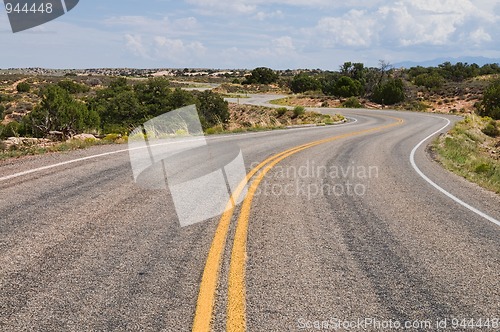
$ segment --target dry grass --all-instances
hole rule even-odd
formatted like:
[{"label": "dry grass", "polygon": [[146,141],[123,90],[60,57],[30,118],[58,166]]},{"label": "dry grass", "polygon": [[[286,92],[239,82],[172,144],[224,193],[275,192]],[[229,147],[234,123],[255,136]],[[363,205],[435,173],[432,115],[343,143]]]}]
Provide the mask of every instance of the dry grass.
[{"label": "dry grass", "polygon": [[475,115],[471,115],[464,120],[460,122],[446,135],[441,137],[434,143],[433,148],[437,155],[438,160],[448,169],[465,178],[499,194],[500,192],[500,138],[495,138],[485,135],[482,131],[491,120],[487,118],[482,118]]}]

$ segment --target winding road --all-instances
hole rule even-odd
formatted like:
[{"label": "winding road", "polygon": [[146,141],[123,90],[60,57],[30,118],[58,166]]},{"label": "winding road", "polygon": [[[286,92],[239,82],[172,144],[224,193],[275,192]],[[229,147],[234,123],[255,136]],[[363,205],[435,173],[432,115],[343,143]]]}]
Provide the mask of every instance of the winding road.
[{"label": "winding road", "polygon": [[[342,113],[351,120],[343,125],[207,137],[208,146],[215,156],[224,155],[227,146],[236,146],[241,150],[250,180],[238,206],[208,220],[181,228],[170,190],[140,188],[135,182],[126,145],[97,146],[87,150],[7,160],[0,164],[0,331],[246,331],[387,330],[401,328],[418,331],[449,330],[464,321],[490,325],[487,331],[498,329],[500,312],[500,197],[448,172],[432,160],[425,148],[433,137],[448,130],[460,118],[407,112],[323,108],[321,112]],[[193,153],[189,161],[180,163],[178,173],[200,175],[210,161]],[[273,97],[253,96],[240,102],[264,105]],[[459,325],[456,330],[468,330]]]}]

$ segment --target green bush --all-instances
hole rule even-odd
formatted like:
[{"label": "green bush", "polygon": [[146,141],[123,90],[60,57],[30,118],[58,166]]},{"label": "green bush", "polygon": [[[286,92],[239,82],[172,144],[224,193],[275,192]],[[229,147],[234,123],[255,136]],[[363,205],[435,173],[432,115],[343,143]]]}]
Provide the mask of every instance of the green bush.
[{"label": "green bush", "polygon": [[288,111],[289,110],[285,107],[281,107],[276,109],[277,115],[279,117],[280,117],[287,113]]},{"label": "green bush", "polygon": [[342,105],[344,108],[362,108],[363,106],[360,102],[356,97],[350,97],[349,99],[345,101]]},{"label": "green bush", "polygon": [[205,130],[205,134],[210,135],[219,134],[224,132],[224,128],[222,126],[218,125],[213,127],[212,127]]},{"label": "green bush", "polygon": [[347,98],[360,95],[362,90],[362,84],[358,81],[346,76],[342,76],[334,85],[334,94],[339,97]]},{"label": "green bush", "polygon": [[444,83],[444,78],[437,73],[429,74],[425,73],[427,74],[422,74],[417,76],[414,80],[415,85],[419,86],[423,86],[429,89],[436,89],[441,87]]},{"label": "green bush", "polygon": [[90,92],[90,88],[86,85],[77,83],[73,81],[69,80],[62,80],[64,81],[60,81],[57,85],[65,90],[71,94],[84,93]]},{"label": "green bush", "polygon": [[200,119],[202,123],[202,127],[205,129],[219,125],[225,127],[229,121],[230,117],[229,109],[228,104],[220,95],[208,90],[200,93],[197,97],[197,108]]},{"label": "green bush", "polygon": [[404,82],[400,79],[391,79],[384,83],[377,86],[372,96],[372,100],[380,104],[387,105],[393,105],[397,103],[401,102],[405,100],[404,87]]},{"label": "green bush", "polygon": [[269,68],[264,67],[260,67],[255,69],[254,69],[243,84],[271,84],[277,82],[277,81],[279,77],[277,73],[273,70]]},{"label": "green bush", "polygon": [[406,109],[410,111],[421,112],[425,112],[431,107],[426,104],[422,102],[418,101],[412,101],[405,106]]},{"label": "green bush", "polygon": [[488,164],[482,163],[475,168],[475,172],[478,173],[486,173],[490,171],[491,169],[490,165]]},{"label": "green bush", "polygon": [[496,121],[492,120],[482,129],[482,131],[483,133],[491,137],[495,137],[500,136],[500,130]]},{"label": "green bush", "polygon": [[58,131],[63,132],[65,136],[69,136],[81,133],[87,130],[93,130],[98,128],[100,120],[96,111],[89,109],[86,104],[73,98],[67,91],[56,85],[50,85],[42,93],[42,102],[30,114],[25,117],[30,125],[31,134],[35,136],[45,136],[51,131]]},{"label": "green bush", "polygon": [[0,102],[10,102],[14,100],[14,97],[10,95],[6,94],[1,94],[0,92]]},{"label": "green bush", "polygon": [[484,94],[482,102],[478,106],[477,113],[481,116],[488,116],[496,120],[500,120],[500,79],[499,81],[493,82],[486,90]]},{"label": "green bush", "polygon": [[304,114],[305,114],[305,108],[301,106],[298,106],[293,109],[293,118],[296,118]]},{"label": "green bush", "polygon": [[3,129],[1,134],[2,138],[15,137],[19,137],[20,124],[18,122],[14,121],[9,123],[3,128]]},{"label": "green bush", "polygon": [[296,75],[290,83],[290,88],[292,92],[297,93],[303,93],[309,91],[316,91],[321,89],[321,85],[320,83],[316,78],[306,74],[301,73],[301,74]]},{"label": "green bush", "polygon": [[114,134],[109,134],[104,137],[102,141],[114,143],[123,138],[121,134],[117,134],[113,133]]},{"label": "green bush", "polygon": [[25,82],[22,82],[17,85],[17,91],[20,93],[27,93],[29,92],[31,88],[30,84]]}]

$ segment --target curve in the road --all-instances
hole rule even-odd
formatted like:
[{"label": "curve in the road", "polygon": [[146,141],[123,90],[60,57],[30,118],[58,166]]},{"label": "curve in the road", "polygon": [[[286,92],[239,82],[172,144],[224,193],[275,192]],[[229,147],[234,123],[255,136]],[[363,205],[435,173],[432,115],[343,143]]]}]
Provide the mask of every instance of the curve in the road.
[{"label": "curve in the road", "polygon": [[433,136],[439,133],[445,129],[451,124],[450,120],[440,117],[436,117],[436,118],[444,120],[448,123],[435,132],[431,134],[425,138],[415,146],[411,152],[410,157],[410,162],[413,168],[417,173],[421,177],[427,182],[443,194],[457,203],[489,221],[499,226],[500,226],[500,221],[490,216],[476,208],[466,203],[444,189],[434,182],[420,170],[415,161],[415,154],[418,149]]},{"label": "curve in the road", "polygon": [[[248,193],[243,203],[237,225],[231,256],[228,287],[228,302],[226,326],[227,331],[246,331],[245,294],[245,280],[246,242],[251,206],[254,194],[266,174],[276,165],[283,160],[301,151],[336,140],[380,131],[403,124],[404,120],[388,116],[396,121],[391,124],[335,136],[296,147],[280,153],[267,159],[249,173],[242,183],[246,183],[265,166],[263,170],[252,183]],[[192,331],[198,332],[211,330],[210,323],[212,319],[218,275],[222,255],[227,238],[230,222],[235,209],[232,202],[238,198],[233,196],[228,203],[229,210],[222,216],[209,252],[201,283]]]}]

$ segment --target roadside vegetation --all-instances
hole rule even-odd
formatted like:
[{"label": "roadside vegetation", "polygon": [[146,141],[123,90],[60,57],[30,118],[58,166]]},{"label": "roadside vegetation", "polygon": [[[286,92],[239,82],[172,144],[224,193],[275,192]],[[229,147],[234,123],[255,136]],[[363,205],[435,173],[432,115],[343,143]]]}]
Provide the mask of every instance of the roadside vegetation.
[{"label": "roadside vegetation", "polygon": [[467,179],[495,192],[500,194],[500,138],[499,121],[486,117],[482,117],[475,115],[469,115],[465,119],[457,124],[448,134],[437,139],[433,146],[437,160],[443,164],[446,168]]},{"label": "roadside vegetation", "polygon": [[[128,79],[123,77],[115,78],[101,78],[68,76],[54,78],[44,77],[2,76],[0,80],[0,112],[3,118],[0,128],[0,159],[31,154],[78,149],[93,145],[126,142],[128,133],[150,119],[184,106],[196,104],[203,129],[207,134],[275,129],[304,124],[330,124],[336,122],[340,119],[306,111],[302,108],[280,113],[271,108],[240,107],[236,105],[229,105],[221,94],[211,91],[189,91],[182,89],[190,83],[172,82],[166,78]],[[274,71],[263,68],[258,68],[247,80],[246,85],[274,82],[278,77]]]},{"label": "roadside vegetation", "polygon": [[[309,107],[382,108],[388,107],[415,111],[447,113],[468,116],[466,122],[459,123],[446,139],[436,146],[437,157],[450,169],[467,173],[468,178],[498,192],[495,182],[498,175],[498,121],[500,117],[500,68],[498,64],[485,65],[444,63],[436,67],[415,67],[407,69],[398,69],[381,60],[378,67],[366,67],[361,63],[345,62],[337,71],[303,70],[276,71],[262,66],[253,70],[228,72],[219,77],[197,77],[193,70],[184,69],[174,78],[140,76],[136,77],[90,76],[65,75],[61,76],[0,75],[0,112],[2,120],[0,127],[0,158],[12,156],[80,148],[96,144],[126,141],[128,133],[141,124],[161,114],[186,105],[196,104],[204,131],[208,134],[275,129],[298,125],[326,125],[344,121],[340,116],[327,116],[305,110]],[[287,98],[275,101],[280,109],[229,104],[222,99],[226,96],[243,98],[253,93],[291,94]],[[182,88],[197,87],[204,83],[220,83],[219,87],[211,91],[187,91]],[[460,160],[469,164],[460,165]]]}]

